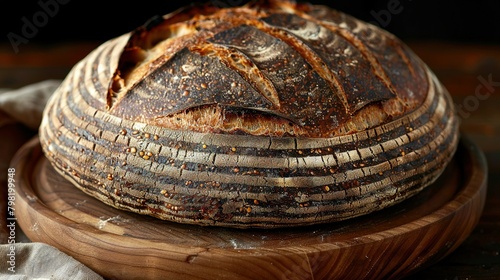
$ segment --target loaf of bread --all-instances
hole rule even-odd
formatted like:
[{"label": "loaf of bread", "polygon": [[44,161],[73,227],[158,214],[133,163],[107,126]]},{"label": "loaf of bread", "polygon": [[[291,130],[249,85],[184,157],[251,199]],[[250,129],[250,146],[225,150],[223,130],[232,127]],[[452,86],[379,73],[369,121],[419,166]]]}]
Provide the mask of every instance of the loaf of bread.
[{"label": "loaf of bread", "polygon": [[382,29],[325,6],[294,2],[269,0],[253,2],[240,7],[220,8],[208,5],[191,6],[161,17],[155,17],[139,28],[102,44],[74,67],[47,104],[40,130],[40,141],[46,156],[55,169],[79,189],[113,207],[180,223],[246,228],[251,227],[265,228],[308,225],[346,220],[391,206],[416,194],[436,180],[452,158],[458,143],[458,121],[449,94],[426,65],[400,40]]}]

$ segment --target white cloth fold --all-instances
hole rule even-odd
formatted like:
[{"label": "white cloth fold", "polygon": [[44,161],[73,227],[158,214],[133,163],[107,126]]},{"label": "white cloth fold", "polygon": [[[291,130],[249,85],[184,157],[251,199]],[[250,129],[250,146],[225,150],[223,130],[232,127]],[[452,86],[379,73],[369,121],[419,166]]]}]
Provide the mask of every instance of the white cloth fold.
[{"label": "white cloth fold", "polygon": [[41,120],[43,110],[48,99],[60,84],[61,80],[48,80],[32,84],[13,90],[0,90],[0,109],[12,118],[18,121],[29,128],[37,131]]},{"label": "white cloth fold", "polygon": [[76,280],[103,280],[103,278],[81,263],[70,256],[65,254],[56,248],[43,243],[17,243],[15,244],[8,244],[0,245],[0,255],[7,260],[0,262],[0,279],[19,280],[39,280],[43,279],[52,280],[65,280],[69,279]]}]

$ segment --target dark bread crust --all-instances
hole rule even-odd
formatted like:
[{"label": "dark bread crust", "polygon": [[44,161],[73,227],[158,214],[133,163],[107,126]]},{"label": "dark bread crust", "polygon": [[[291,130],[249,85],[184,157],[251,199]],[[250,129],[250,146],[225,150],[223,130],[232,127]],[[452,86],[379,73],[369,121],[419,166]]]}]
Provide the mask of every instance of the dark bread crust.
[{"label": "dark bread crust", "polygon": [[[183,128],[203,132],[233,133],[238,132],[263,135],[289,135],[313,137],[328,137],[361,131],[402,116],[418,107],[426,96],[428,84],[423,63],[398,39],[382,30],[327,7],[280,1],[264,1],[233,9],[219,9],[211,6],[193,7],[156,19],[132,32],[122,53],[108,92],[107,103],[110,113],[128,119],[176,129],[175,120],[182,120]],[[225,111],[238,111],[237,107],[250,113],[262,129],[247,128],[244,123],[234,119]],[[207,118],[190,121],[192,115],[211,107],[200,115]],[[290,123],[289,127],[276,127],[276,123]],[[210,115],[214,110],[222,114]],[[197,123],[210,125],[197,127]]]}]

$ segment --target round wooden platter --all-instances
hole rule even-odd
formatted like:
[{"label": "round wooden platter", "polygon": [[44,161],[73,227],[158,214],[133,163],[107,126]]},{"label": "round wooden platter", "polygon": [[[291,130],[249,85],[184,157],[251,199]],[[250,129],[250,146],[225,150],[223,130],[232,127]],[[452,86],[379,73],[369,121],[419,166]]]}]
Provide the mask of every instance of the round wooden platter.
[{"label": "round wooden platter", "polygon": [[20,149],[11,165],[16,168],[17,184],[16,213],[19,225],[32,241],[50,244],[73,257],[108,279],[346,279],[398,279],[438,261],[458,247],[469,235],[479,220],[485,202],[487,167],[483,154],[472,142],[462,138],[457,154],[438,181],[416,196],[398,205],[365,216],[342,222],[322,225],[287,229],[259,230],[248,230],[182,225],[115,209],[103,204],[78,190],[58,174],[43,155],[37,138],[34,138]]}]

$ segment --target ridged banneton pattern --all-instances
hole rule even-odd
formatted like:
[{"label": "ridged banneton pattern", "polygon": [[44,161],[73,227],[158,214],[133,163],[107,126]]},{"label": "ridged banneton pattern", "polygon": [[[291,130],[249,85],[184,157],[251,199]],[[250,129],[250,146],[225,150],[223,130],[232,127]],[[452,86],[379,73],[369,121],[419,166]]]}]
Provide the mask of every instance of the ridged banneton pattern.
[{"label": "ridged banneton pattern", "polygon": [[40,141],[46,155],[57,171],[83,191],[114,207],[181,223],[235,227],[259,227],[266,228],[318,224],[354,218],[398,203],[414,195],[433,182],[442,172],[455,152],[458,139],[458,121],[449,94],[423,62],[393,35],[328,7],[282,1],[262,1],[235,8],[190,7],[162,17],[156,17],[140,28],[104,43],[74,67],[47,104],[40,130]]}]

